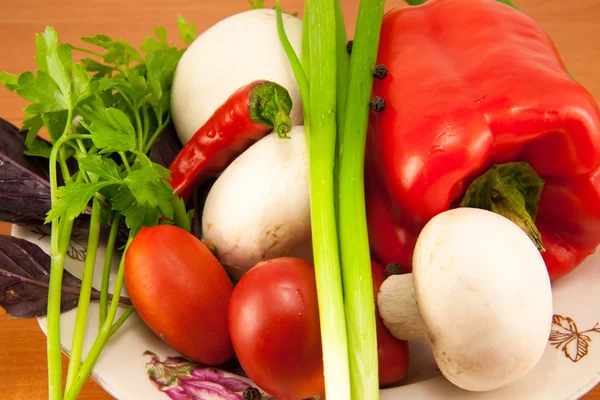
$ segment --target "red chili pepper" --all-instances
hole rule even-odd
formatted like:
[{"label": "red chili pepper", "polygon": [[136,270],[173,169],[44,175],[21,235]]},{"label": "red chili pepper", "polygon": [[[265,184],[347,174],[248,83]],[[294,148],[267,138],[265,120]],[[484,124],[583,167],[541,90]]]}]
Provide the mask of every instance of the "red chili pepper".
[{"label": "red chili pepper", "polygon": [[[387,14],[382,27],[378,60],[388,68],[389,74],[384,80],[374,82],[374,94],[386,100],[386,110],[373,115],[368,147],[370,155],[367,167],[367,205],[373,257],[381,263],[399,262],[410,271],[412,252],[416,237],[426,222],[439,213],[459,205],[470,183],[493,165],[518,162],[519,169],[528,163],[545,182],[538,205],[527,211],[537,227],[546,251],[542,253],[552,280],[562,276],[580,264],[600,244],[600,112],[591,95],[568,74],[551,40],[533,20],[521,12],[502,3],[488,0],[431,0],[421,6],[399,8]],[[488,204],[503,206],[492,189],[480,185],[477,189],[483,194]],[[508,177],[518,188],[524,181],[521,171],[511,170]],[[522,190],[522,204],[535,199],[534,195]]]},{"label": "red chili pepper", "polygon": [[291,129],[290,111],[292,107],[292,101],[286,89],[274,82],[259,80],[242,87],[226,100],[183,148],[170,165],[172,186],[175,194],[187,201],[196,187],[209,178],[223,171],[235,158],[252,144],[274,129],[281,138],[288,138],[287,134]]}]

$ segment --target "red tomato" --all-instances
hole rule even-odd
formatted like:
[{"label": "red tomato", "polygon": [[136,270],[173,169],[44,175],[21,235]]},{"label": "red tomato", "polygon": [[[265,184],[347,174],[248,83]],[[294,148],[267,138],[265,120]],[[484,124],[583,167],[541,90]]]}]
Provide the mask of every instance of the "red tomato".
[{"label": "red tomato", "polygon": [[[408,342],[394,338],[385,326],[377,308],[377,303],[375,303],[376,309],[376,322],[378,349],[379,381],[381,386],[386,386],[396,383],[402,379],[406,373],[408,366],[409,357]],[[381,285],[386,278],[385,272],[385,268],[373,261],[372,262],[372,268],[373,286],[375,301]]]},{"label": "red tomato", "polygon": [[242,277],[234,289],[229,308],[229,323],[231,338],[237,356],[246,374],[260,387],[272,395],[283,400],[296,400],[308,398],[317,395],[324,396],[324,383],[318,307],[314,270],[312,265],[300,259],[292,258],[279,258],[258,264]]},{"label": "red tomato", "polygon": [[144,227],[136,236],[130,245],[125,257],[125,281],[130,298],[141,319],[160,337],[168,344],[189,359],[203,364],[214,365],[222,363],[232,358],[234,354],[228,331],[227,312],[233,286],[224,269],[208,248],[197,238],[181,228],[169,225],[161,225],[152,227]]}]

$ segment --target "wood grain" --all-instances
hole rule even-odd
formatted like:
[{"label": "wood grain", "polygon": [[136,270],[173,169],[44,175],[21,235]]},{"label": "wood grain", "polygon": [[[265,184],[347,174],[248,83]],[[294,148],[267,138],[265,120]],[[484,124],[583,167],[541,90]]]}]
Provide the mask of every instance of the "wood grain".
[{"label": "wood grain", "polygon": [[[24,0],[14,1],[2,0],[0,16],[0,70],[16,73],[34,68],[34,34],[43,30],[47,24],[56,28],[62,41],[74,43],[79,37],[102,33],[118,38],[122,37],[134,44],[138,44],[158,26],[163,24],[169,33],[172,41],[177,40],[176,19],[178,13],[195,22],[199,32],[226,16],[249,9],[246,0],[193,1],[173,0],[64,0],[59,2],[50,0]],[[600,100],[600,0],[579,0],[571,3],[561,0],[515,0],[521,9],[539,22],[554,40],[564,60],[578,80],[589,90],[596,100]],[[46,378],[45,337],[38,328],[36,321],[26,320],[17,321],[11,320],[0,311],[0,398],[6,400],[43,399],[47,397]],[[0,89],[0,116],[17,125],[22,124],[25,102],[15,95]],[[112,399],[96,383],[90,380],[83,389],[79,399],[92,400]],[[349,28],[355,22],[358,0],[342,0]],[[302,0],[282,0],[284,8],[289,11],[302,11]],[[584,400],[600,400],[600,387],[584,396]],[[388,0],[387,9],[403,4],[402,0]],[[0,233],[8,233],[9,225],[0,223]]]}]

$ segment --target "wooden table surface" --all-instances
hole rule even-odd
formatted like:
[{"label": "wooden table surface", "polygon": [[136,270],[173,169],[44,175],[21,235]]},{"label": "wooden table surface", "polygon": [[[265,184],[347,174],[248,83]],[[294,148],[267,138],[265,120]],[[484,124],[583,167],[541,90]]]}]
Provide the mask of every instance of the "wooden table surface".
[{"label": "wooden table surface", "polygon": [[[178,13],[197,23],[197,31],[201,32],[212,24],[231,14],[249,9],[246,0],[187,0],[64,0],[60,1],[42,0],[22,0],[14,1],[2,0],[0,16],[0,70],[15,73],[34,69],[34,34],[43,31],[46,25],[55,26],[62,41],[73,43],[81,36],[88,36],[98,33],[104,33],[117,38],[121,37],[137,45],[159,25],[166,27],[173,41],[178,39],[175,20]],[[514,0],[521,9],[539,22],[554,40],[566,63],[577,78],[600,103],[600,0],[581,0],[570,2],[562,0]],[[34,320],[10,320],[0,309],[0,398],[6,400],[43,399],[47,397],[45,339]],[[26,103],[17,96],[0,88],[0,116],[19,126],[23,119],[22,110]],[[96,400],[112,398],[94,382],[90,380],[83,389],[79,399]],[[355,22],[358,0],[342,0],[349,26]],[[287,11],[302,11],[302,0],[282,0],[283,6]],[[600,400],[600,386],[584,397],[587,400]],[[388,0],[387,7],[392,8],[402,4],[402,0]],[[0,233],[8,233],[8,224],[0,224]],[[267,0],[268,6],[275,1]]]}]

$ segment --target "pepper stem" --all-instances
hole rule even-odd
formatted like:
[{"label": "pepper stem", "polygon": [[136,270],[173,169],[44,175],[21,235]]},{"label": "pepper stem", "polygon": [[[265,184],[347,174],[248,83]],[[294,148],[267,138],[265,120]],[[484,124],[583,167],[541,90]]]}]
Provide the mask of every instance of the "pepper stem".
[{"label": "pepper stem", "polygon": [[536,217],[540,198],[545,181],[538,175],[527,162],[514,162],[498,165],[494,165],[486,172],[471,183],[460,205],[462,207],[470,207],[484,209],[497,213],[509,219],[518,225],[531,239],[540,251],[545,251],[541,236],[534,222]]},{"label": "pepper stem", "polygon": [[273,129],[277,133],[280,138],[291,138],[286,134],[291,131],[292,123],[289,114],[292,107],[292,101],[286,89],[278,84],[270,81],[266,81],[258,84],[251,89],[249,99],[249,108],[250,118],[253,122],[262,124]]}]

